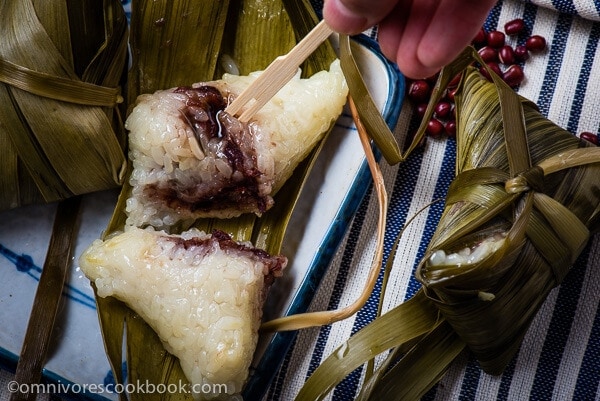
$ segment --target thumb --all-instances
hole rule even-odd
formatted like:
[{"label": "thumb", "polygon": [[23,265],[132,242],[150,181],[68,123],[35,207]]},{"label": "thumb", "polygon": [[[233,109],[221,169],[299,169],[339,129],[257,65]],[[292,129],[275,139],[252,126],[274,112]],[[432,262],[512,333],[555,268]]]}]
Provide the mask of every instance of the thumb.
[{"label": "thumb", "polygon": [[327,24],[335,31],[346,34],[357,34],[373,26],[383,19],[394,7],[398,0],[325,0],[323,10],[323,17]]}]

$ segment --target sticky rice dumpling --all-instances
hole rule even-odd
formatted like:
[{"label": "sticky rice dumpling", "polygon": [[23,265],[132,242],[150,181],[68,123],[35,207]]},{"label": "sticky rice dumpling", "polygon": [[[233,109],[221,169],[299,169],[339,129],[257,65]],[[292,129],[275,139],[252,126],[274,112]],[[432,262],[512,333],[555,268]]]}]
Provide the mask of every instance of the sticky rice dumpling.
[{"label": "sticky rice dumpling", "polygon": [[128,224],[139,226],[151,225],[159,229],[205,217],[231,218],[248,212],[260,215],[272,206],[274,194],[290,175],[294,169],[329,129],[340,114],[345,103],[348,89],[337,59],[327,71],[322,71],[304,80],[298,75],[289,82],[246,125],[224,111],[229,102],[259,76],[260,72],[244,76],[225,74],[221,80],[180,87],[140,96],[125,125],[129,132],[130,155],[134,167],[130,182],[133,189],[127,205]]},{"label": "sticky rice dumpling", "polygon": [[280,275],[287,262],[283,256],[272,256],[245,243],[234,242],[226,233],[216,231],[209,235],[194,228],[179,235],[170,235],[160,231],[132,227],[105,240],[96,240],[80,258],[81,268],[95,285],[99,297],[113,296],[123,301],[144,319],[159,336],[167,351],[179,358],[183,372],[192,384],[225,385],[229,395],[240,392],[246,379],[258,338],[258,333],[266,291],[274,278]]},{"label": "sticky rice dumpling", "polygon": [[[416,276],[423,284],[427,295],[473,352],[486,372],[496,374],[502,372],[516,352],[532,320],[552,288],[560,284],[593,233],[600,229],[600,154],[592,144],[576,137],[543,116],[533,103],[509,91],[498,93],[500,89],[472,68],[468,68],[456,98],[457,116],[457,176],[449,187],[444,211],[424,257],[417,269]],[[504,118],[501,100],[514,102],[519,113],[512,121]]]},{"label": "sticky rice dumpling", "polygon": [[[256,346],[264,301],[269,286],[287,264],[286,257],[267,253],[248,242],[239,242],[223,231],[204,232],[193,227],[199,218],[230,218],[246,213],[262,214],[271,207],[275,193],[331,127],[342,111],[348,90],[337,60],[330,68],[303,80],[298,74],[246,124],[224,111],[227,105],[261,73],[244,76],[225,75],[221,80],[174,88],[140,96],[126,122],[132,166],[124,227],[102,239],[96,240],[80,257],[80,267],[94,285],[98,298],[113,297],[123,302],[143,319],[157,334],[167,351],[179,359],[183,373],[192,385],[225,385],[228,394],[238,394],[245,383]],[[205,399],[219,395],[201,394]]]}]

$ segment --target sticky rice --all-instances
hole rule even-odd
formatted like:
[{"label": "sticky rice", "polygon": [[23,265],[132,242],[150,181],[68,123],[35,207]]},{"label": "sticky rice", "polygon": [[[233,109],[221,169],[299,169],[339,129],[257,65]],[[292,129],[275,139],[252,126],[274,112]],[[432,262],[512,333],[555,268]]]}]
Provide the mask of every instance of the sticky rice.
[{"label": "sticky rice", "polygon": [[266,291],[288,262],[284,256],[272,256],[248,243],[238,243],[222,231],[208,234],[189,227],[200,217],[230,218],[245,213],[261,214],[273,205],[273,196],[333,124],[342,111],[348,90],[338,60],[329,69],[304,80],[297,75],[246,124],[223,111],[229,102],[246,88],[260,73],[245,76],[225,75],[222,80],[171,89],[140,96],[126,123],[129,134],[130,157],[133,168],[130,178],[131,191],[126,206],[127,218],[124,231],[94,242],[80,257],[80,268],[94,284],[98,297],[114,297],[124,302],[147,322],[164,344],[166,350],[179,359],[184,374],[193,385],[225,385],[228,394],[238,394],[245,383],[256,346]]},{"label": "sticky rice", "polygon": [[130,179],[132,193],[127,203],[128,224],[142,227],[150,225],[158,229],[166,229],[177,224],[184,226],[201,217],[231,218],[246,213],[261,214],[273,205],[273,196],[297,166],[330,128],[342,111],[348,91],[346,83],[337,59],[328,70],[320,72],[307,79],[301,79],[299,74],[281,89],[254,117],[248,124],[243,124],[223,111],[227,104],[259,76],[260,72],[244,76],[225,74],[221,80],[166,90],[140,96],[125,125],[129,132],[130,154],[134,169]]},{"label": "sticky rice", "polygon": [[[195,229],[174,236],[160,231],[132,227],[105,240],[96,240],[80,257],[80,267],[96,286],[98,297],[113,296],[123,301],[144,319],[160,337],[167,351],[179,358],[183,372],[193,385],[224,385],[229,395],[239,393],[246,379],[258,338],[258,333],[266,291],[275,277],[280,275],[287,262],[283,256],[271,256],[249,244],[235,242],[225,233],[217,231],[209,235]],[[212,394],[201,394],[205,398],[210,398]]]}]

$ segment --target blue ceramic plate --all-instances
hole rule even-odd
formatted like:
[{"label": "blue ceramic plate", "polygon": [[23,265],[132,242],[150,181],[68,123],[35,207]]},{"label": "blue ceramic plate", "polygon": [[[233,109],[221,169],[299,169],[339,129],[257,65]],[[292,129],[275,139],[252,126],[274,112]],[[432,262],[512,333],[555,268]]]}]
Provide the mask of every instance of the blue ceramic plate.
[{"label": "blue ceramic plate", "polygon": [[[265,315],[269,318],[305,311],[349,224],[368,188],[371,178],[358,137],[347,109],[337,122],[318,159],[297,206],[284,243],[283,253],[290,258],[290,263],[283,278],[273,286],[268,302],[270,306]],[[44,381],[62,386],[56,388],[60,394],[70,389],[70,397],[75,399],[112,400],[118,397],[110,391],[113,380],[103,345],[93,294],[88,281],[78,267],[78,257],[90,243],[101,235],[109,220],[118,195],[116,190],[85,196],[73,262],[63,296],[49,357],[44,372]],[[56,205],[38,205],[0,212],[0,269],[2,273],[0,284],[0,362],[5,370],[14,371],[26,329],[29,315],[48,244]],[[382,57],[375,42],[365,36],[358,36],[353,44],[354,53],[372,95],[390,127],[395,126],[400,111],[404,90],[404,82],[398,70]],[[247,391],[247,399],[259,399],[281,362],[294,333],[279,333],[273,336],[262,338]]]}]

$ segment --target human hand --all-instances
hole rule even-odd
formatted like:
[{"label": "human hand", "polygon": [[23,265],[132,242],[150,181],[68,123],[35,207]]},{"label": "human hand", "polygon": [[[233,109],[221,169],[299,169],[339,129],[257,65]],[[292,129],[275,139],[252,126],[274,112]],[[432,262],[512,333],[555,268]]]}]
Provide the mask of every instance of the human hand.
[{"label": "human hand", "polygon": [[324,0],[323,17],[329,26],[335,31],[346,34],[356,34],[378,24],[378,41],[385,56],[396,63],[404,75],[410,78],[423,78],[433,75],[442,67],[453,60],[473,39],[481,27],[491,8],[497,0]]}]

